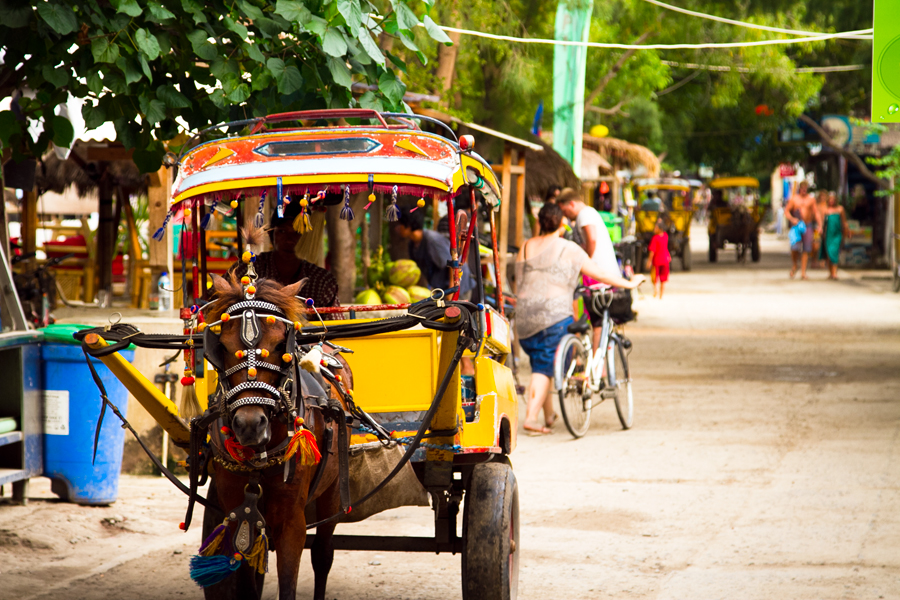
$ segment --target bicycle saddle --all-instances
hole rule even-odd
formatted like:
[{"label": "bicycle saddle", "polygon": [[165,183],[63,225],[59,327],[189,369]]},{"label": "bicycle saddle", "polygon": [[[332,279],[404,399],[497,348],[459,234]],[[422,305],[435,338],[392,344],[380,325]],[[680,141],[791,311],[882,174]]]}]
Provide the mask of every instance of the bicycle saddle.
[{"label": "bicycle saddle", "polygon": [[574,334],[585,334],[590,330],[591,326],[588,320],[588,316],[585,312],[579,320],[571,324],[567,328],[567,332]]}]

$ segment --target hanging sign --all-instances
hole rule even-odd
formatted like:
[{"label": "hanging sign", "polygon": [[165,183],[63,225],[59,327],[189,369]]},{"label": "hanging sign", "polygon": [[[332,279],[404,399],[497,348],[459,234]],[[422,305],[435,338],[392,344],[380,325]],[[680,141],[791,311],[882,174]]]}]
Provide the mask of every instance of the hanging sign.
[{"label": "hanging sign", "polygon": [[900,0],[874,0],[874,11],[873,74],[872,79],[872,122],[877,123],[900,123],[900,49],[900,19],[896,18],[900,10]]}]

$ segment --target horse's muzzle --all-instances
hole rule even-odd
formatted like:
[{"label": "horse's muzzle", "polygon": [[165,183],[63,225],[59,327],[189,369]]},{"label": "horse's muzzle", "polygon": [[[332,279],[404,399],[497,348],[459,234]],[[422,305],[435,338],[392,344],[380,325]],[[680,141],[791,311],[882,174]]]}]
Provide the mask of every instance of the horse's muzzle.
[{"label": "horse's muzzle", "polygon": [[232,419],[232,428],[239,443],[244,446],[252,447],[265,446],[270,440],[269,421],[264,411],[259,407],[242,407],[236,411]]}]

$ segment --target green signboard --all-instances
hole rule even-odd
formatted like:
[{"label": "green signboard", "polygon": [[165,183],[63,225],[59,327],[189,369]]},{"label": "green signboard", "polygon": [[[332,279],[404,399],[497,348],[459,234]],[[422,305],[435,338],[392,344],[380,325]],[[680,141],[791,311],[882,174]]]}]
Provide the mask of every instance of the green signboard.
[{"label": "green signboard", "polygon": [[874,0],[874,28],[872,94],[872,122],[877,123],[900,123],[900,17],[900,0]]}]

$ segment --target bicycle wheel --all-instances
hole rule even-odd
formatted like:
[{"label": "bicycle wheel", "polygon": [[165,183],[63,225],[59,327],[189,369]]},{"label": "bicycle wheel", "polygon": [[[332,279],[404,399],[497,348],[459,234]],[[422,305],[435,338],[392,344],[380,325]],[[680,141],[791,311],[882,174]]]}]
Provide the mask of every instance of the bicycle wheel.
[{"label": "bicycle wheel", "polygon": [[617,414],[623,429],[630,429],[633,422],[633,400],[632,383],[625,350],[619,340],[615,339],[609,348],[608,358],[610,366],[608,378],[610,386],[616,390],[616,394],[614,398]]},{"label": "bicycle wheel", "polygon": [[566,335],[562,340],[557,350],[555,369],[555,382],[559,384],[559,401],[564,422],[569,432],[576,438],[582,437],[587,431],[590,425],[591,405],[589,378],[586,369],[588,362],[588,353],[582,341],[576,335]]}]

